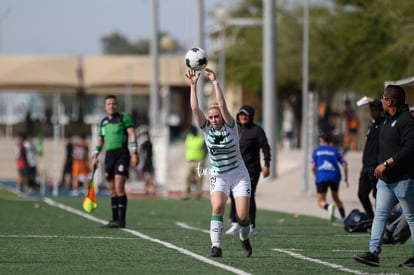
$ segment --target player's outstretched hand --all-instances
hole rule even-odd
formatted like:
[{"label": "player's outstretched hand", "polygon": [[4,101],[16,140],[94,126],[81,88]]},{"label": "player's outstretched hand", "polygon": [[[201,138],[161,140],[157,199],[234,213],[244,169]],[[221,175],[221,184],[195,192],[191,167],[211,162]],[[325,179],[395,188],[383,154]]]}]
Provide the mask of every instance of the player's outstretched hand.
[{"label": "player's outstretched hand", "polygon": [[185,74],[186,78],[188,78],[189,79],[191,84],[196,84],[199,78],[200,74],[199,72],[192,70],[187,70],[187,73]]},{"label": "player's outstretched hand", "polygon": [[209,68],[205,68],[205,71],[207,76],[211,81],[215,81],[216,79],[216,75],[214,71],[213,70]]}]

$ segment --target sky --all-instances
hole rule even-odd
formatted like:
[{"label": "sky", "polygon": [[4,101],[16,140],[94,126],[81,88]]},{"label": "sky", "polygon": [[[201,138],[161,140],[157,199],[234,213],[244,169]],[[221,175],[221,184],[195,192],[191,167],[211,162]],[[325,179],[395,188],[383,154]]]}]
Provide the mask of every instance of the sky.
[{"label": "sky", "polygon": [[[151,0],[5,0],[1,0],[0,11],[0,54],[7,55],[102,55],[101,37],[117,32],[127,37],[129,41],[134,42],[141,39],[149,39],[151,27]],[[195,31],[196,14],[194,10],[196,6],[195,0],[159,0],[159,26],[161,32],[166,32],[185,46],[193,47],[196,39]],[[210,14],[220,4],[227,6],[234,4],[238,0],[204,0],[205,12]],[[214,17],[206,15],[205,27],[210,28],[214,25]]]}]

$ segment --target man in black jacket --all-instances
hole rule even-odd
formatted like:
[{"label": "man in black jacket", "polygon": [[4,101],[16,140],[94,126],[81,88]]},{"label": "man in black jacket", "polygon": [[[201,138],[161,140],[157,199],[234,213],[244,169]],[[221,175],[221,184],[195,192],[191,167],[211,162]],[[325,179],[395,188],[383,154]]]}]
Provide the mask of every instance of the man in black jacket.
[{"label": "man in black jacket", "polygon": [[379,135],[380,129],[384,122],[383,110],[381,101],[373,98],[368,98],[368,99],[372,121],[366,133],[366,140],[363,152],[362,161],[363,166],[360,173],[358,191],[358,197],[364,209],[368,219],[374,219],[374,214],[369,195],[372,190],[374,199],[376,196],[376,184],[378,180],[374,176],[374,169],[378,166],[379,143]]},{"label": "man in black jacket", "polygon": [[[250,207],[249,209],[251,226],[250,230],[250,234],[256,234],[255,228],[256,212],[255,194],[261,171],[264,177],[269,176],[269,170],[271,158],[270,147],[264,131],[261,127],[254,123],[254,115],[255,111],[253,107],[248,105],[243,105],[239,110],[236,117],[239,124],[240,149],[243,159],[248,170],[251,182],[251,188]],[[232,225],[229,230],[228,229],[225,234],[232,235],[239,233],[239,226],[237,222],[235,208],[235,202],[232,193],[230,195],[231,200],[230,219],[232,221]],[[260,150],[262,151],[264,159],[264,166],[261,168],[260,154]]]},{"label": "man in black jacket", "polygon": [[[381,98],[382,104],[385,114],[385,120],[380,132],[379,153],[378,159],[379,163],[374,171],[374,176],[378,179],[377,188],[376,207],[369,246],[369,251],[361,254],[355,255],[354,259],[361,263],[372,266],[379,266],[379,255],[381,251],[382,238],[385,231],[387,219],[394,206],[399,202],[410,228],[411,233],[414,233],[414,171],[413,167],[414,157],[414,120],[409,111],[408,106],[405,102],[405,91],[401,86],[395,85],[387,85]],[[414,238],[411,257],[399,266],[414,268]]]}]

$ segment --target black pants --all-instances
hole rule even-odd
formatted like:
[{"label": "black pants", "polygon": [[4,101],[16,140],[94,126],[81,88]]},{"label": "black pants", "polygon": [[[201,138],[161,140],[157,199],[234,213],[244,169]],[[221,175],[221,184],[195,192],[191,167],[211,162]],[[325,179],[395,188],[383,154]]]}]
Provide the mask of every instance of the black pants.
[{"label": "black pants", "polygon": [[374,171],[375,167],[366,167],[368,168],[363,168],[360,173],[359,182],[358,193],[358,197],[361,203],[368,218],[369,219],[370,219],[374,218],[374,214],[372,205],[369,197],[371,190],[375,199],[376,197],[376,191],[377,193],[376,185],[378,180],[374,177]]},{"label": "black pants", "polygon": [[[255,226],[256,214],[256,207],[255,194],[258,183],[260,176],[260,170],[257,170],[259,171],[253,173],[249,171],[249,173],[251,184],[251,193],[250,202],[249,213],[250,223],[254,226]],[[234,197],[232,192],[230,192],[231,205],[229,217],[232,222],[238,222],[236,216],[236,210]]]}]

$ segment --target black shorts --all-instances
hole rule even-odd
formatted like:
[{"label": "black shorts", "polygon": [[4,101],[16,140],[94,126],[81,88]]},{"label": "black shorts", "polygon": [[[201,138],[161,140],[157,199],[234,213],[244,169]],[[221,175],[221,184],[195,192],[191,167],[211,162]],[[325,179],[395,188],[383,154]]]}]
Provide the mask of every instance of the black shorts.
[{"label": "black shorts", "polygon": [[24,168],[22,169],[18,169],[18,172],[20,176],[27,177],[29,174],[28,168]]},{"label": "black shorts", "polygon": [[37,168],[36,166],[32,166],[27,168],[29,170],[27,170],[28,172],[27,177],[28,175],[29,179],[34,179],[32,180],[36,179],[37,173]]},{"label": "black shorts", "polygon": [[128,177],[129,176],[130,158],[130,154],[128,149],[120,149],[118,150],[117,150],[106,152],[105,161],[105,176],[107,180],[111,180],[114,179],[115,175],[120,175]]},{"label": "black shorts", "polygon": [[330,191],[338,192],[339,188],[339,183],[335,182],[320,182],[316,184],[317,192],[318,193],[327,193],[329,187],[332,190]]}]

